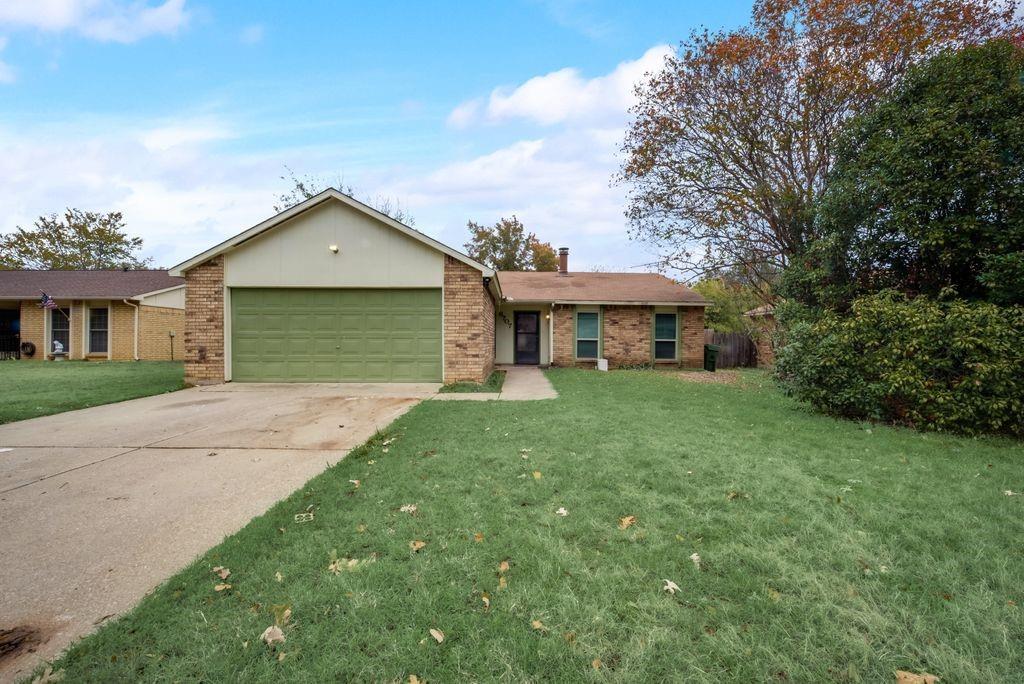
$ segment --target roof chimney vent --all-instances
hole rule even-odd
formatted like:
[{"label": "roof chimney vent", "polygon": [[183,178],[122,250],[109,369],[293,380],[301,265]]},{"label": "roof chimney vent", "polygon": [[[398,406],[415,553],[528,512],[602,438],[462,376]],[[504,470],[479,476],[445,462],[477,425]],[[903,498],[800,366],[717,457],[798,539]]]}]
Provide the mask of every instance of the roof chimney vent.
[{"label": "roof chimney vent", "polygon": [[558,250],[558,273],[561,275],[568,275],[568,262],[569,248],[565,247],[560,247]]}]

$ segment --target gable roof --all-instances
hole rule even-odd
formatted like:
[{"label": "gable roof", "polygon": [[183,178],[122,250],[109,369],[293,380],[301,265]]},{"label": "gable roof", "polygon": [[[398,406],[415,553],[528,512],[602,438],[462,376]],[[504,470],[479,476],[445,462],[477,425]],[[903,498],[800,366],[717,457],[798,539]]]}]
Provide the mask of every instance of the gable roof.
[{"label": "gable roof", "polygon": [[128,299],[162,290],[184,287],[183,278],[170,276],[165,270],[0,270],[0,299],[38,299],[43,292],[56,299]]},{"label": "gable roof", "polygon": [[556,272],[535,272],[501,271],[498,276],[506,301],[526,301],[580,303],[631,303],[705,306],[709,304],[700,294],[662,275],[653,273],[611,273],[571,272],[564,274]]},{"label": "gable roof", "polygon": [[218,255],[235,248],[269,230],[329,200],[336,200],[381,222],[413,239],[418,241],[481,271],[485,277],[494,277],[494,270],[472,259],[468,256],[416,230],[397,221],[383,213],[333,188],[328,189],[300,203],[293,206],[262,222],[171,268],[170,273],[179,277],[186,271]]}]

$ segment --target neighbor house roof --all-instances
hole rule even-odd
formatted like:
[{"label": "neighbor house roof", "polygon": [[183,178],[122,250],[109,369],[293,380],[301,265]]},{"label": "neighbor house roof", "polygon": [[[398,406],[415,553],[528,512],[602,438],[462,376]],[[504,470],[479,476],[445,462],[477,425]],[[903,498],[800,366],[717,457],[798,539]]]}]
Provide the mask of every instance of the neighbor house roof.
[{"label": "neighbor house roof", "polygon": [[774,314],[774,305],[763,305],[744,312],[743,316],[754,317],[769,316]]},{"label": "neighbor house roof", "polygon": [[534,272],[502,271],[497,274],[506,301],[597,303],[656,303],[703,306],[709,304],[700,294],[660,274],[648,273],[569,272],[563,275],[557,272]]},{"label": "neighbor house roof", "polygon": [[272,217],[173,267],[169,271],[175,275],[180,275],[218,255],[229,251],[255,237],[329,200],[336,200],[380,221],[406,235],[478,270],[486,277],[494,277],[494,270],[458,251],[414,229],[399,222],[387,215],[333,188],[328,188],[320,193],[279,213]]},{"label": "neighbor house roof", "polygon": [[43,292],[56,299],[120,299],[133,298],[158,291],[184,286],[183,278],[173,277],[163,270],[0,270],[0,299],[30,299],[39,298]]}]

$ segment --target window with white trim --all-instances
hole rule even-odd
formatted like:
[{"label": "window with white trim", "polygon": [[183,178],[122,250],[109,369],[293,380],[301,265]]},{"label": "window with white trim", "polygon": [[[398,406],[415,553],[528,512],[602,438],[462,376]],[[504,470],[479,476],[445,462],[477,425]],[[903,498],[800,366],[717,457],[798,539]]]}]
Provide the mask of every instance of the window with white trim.
[{"label": "window with white trim", "polygon": [[654,338],[654,354],[655,360],[677,360],[677,313],[655,313]]},{"label": "window with white trim", "polygon": [[108,353],[109,314],[109,311],[107,307],[89,309],[89,353]]},{"label": "window with white trim", "polygon": [[576,313],[576,358],[581,359],[597,359],[599,354],[599,334],[600,330],[599,314],[595,312],[585,312],[581,311]]},{"label": "window with white trim", "polygon": [[55,348],[53,342],[59,342],[64,353],[70,353],[70,322],[69,318],[70,310],[65,308],[50,309],[51,322],[50,329],[50,343],[49,352],[53,353]]}]

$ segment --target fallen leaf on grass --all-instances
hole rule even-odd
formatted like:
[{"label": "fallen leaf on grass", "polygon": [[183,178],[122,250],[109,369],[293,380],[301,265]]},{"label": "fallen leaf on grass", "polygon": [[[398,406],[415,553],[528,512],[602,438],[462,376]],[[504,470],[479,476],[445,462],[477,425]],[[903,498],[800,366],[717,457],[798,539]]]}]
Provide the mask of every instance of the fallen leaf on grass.
[{"label": "fallen leaf on grass", "polygon": [[226,583],[220,583],[214,586],[214,591],[221,592],[231,588],[233,585]]},{"label": "fallen leaf on grass", "polygon": [[231,573],[229,569],[225,567],[219,566],[213,567],[213,572],[217,574],[224,581]]},{"label": "fallen leaf on grass", "polygon": [[749,494],[744,492],[732,490],[728,492],[726,496],[727,500],[744,499],[749,499],[751,498]]},{"label": "fallen leaf on grass", "polygon": [[503,572],[502,573],[506,572],[510,569],[510,565],[508,561],[507,560],[503,560],[499,565],[499,572]]},{"label": "fallen leaf on grass", "polygon": [[769,587],[767,590],[767,594],[771,600],[777,602],[781,600],[781,594],[778,590]]},{"label": "fallen leaf on grass", "polygon": [[485,609],[490,609],[490,598],[488,592],[482,592],[481,599],[484,605]]},{"label": "fallen leaf on grass", "polygon": [[444,633],[437,629],[431,628],[429,631],[430,635],[434,638],[436,642],[440,644],[444,641],[445,637]]},{"label": "fallen leaf on grass", "polygon": [[361,484],[360,480],[356,479],[350,479],[349,482],[354,485],[354,488],[357,489],[359,488]]},{"label": "fallen leaf on grass", "polygon": [[499,578],[498,590],[502,590],[506,588],[507,588],[507,583],[506,578],[503,576]]},{"label": "fallen leaf on grass", "polygon": [[698,570],[700,569],[701,565],[701,558],[699,554],[695,552],[689,556],[690,559]]},{"label": "fallen leaf on grass", "polygon": [[600,658],[595,658],[592,662],[591,664],[594,670],[600,670],[602,666],[602,662]]},{"label": "fallen leaf on grass", "polygon": [[414,504],[405,504],[400,507],[400,512],[409,513],[411,514],[417,512],[417,506]]},{"label": "fallen leaf on grass", "polygon": [[277,657],[278,662],[282,662],[285,658],[287,654],[284,652],[280,652]]},{"label": "fallen leaf on grass", "polygon": [[663,590],[673,595],[680,589],[678,585],[670,580],[664,579],[665,584]]},{"label": "fallen leaf on grass", "polygon": [[421,680],[414,674],[410,674],[408,680],[407,684],[422,684]]},{"label": "fallen leaf on grass", "polygon": [[535,630],[544,632],[548,630],[545,625],[539,620],[533,620],[531,623],[531,627]]},{"label": "fallen leaf on grass", "polygon": [[282,627],[289,623],[292,613],[290,605],[271,605],[271,611],[274,615],[275,619],[275,625]]},{"label": "fallen leaf on grass", "polygon": [[408,543],[413,552],[418,552],[426,546],[426,542],[424,542],[419,540],[415,540]]},{"label": "fallen leaf on grass", "polygon": [[367,529],[366,525],[364,524],[358,524],[356,528],[357,533],[365,533]]},{"label": "fallen leaf on grass", "polygon": [[632,526],[637,522],[637,518],[633,515],[629,515],[619,519],[618,526],[620,530],[624,530]]},{"label": "fallen leaf on grass", "polygon": [[542,478],[542,474],[541,471],[533,471],[533,476],[535,480],[538,480]]},{"label": "fallen leaf on grass", "polygon": [[286,639],[282,630],[276,625],[271,625],[263,632],[260,638],[263,641],[269,646],[273,647],[276,644],[284,643]]},{"label": "fallen leaf on grass", "polygon": [[937,676],[927,673],[914,673],[906,671],[897,670],[895,673],[896,677],[895,681],[899,684],[934,684],[940,680]]},{"label": "fallen leaf on grass", "polygon": [[560,507],[556,512],[556,514],[562,517],[566,517],[568,515],[568,511],[563,507]]},{"label": "fallen leaf on grass", "polygon": [[283,577],[282,573],[279,571],[275,573],[275,577],[276,581],[280,583],[281,582],[283,581]]},{"label": "fallen leaf on grass", "polygon": [[484,541],[484,537],[483,533],[478,532],[474,534],[474,540],[477,542],[482,542]]},{"label": "fallen leaf on grass", "polygon": [[1004,490],[1004,495],[1009,496],[1017,496],[1021,494],[1018,492],[1014,492],[1011,490]]}]

